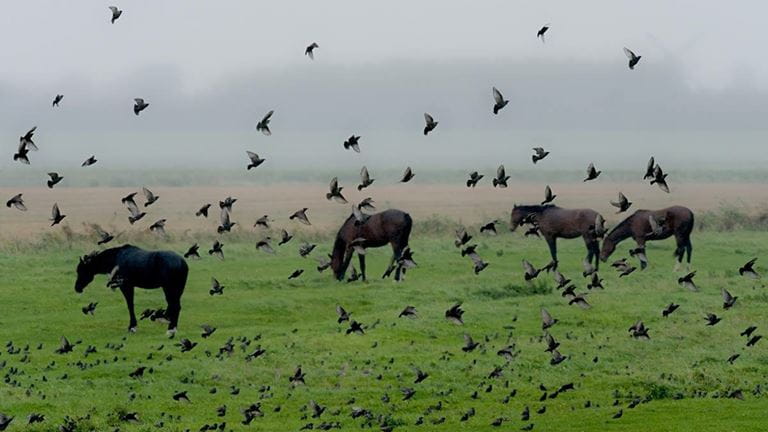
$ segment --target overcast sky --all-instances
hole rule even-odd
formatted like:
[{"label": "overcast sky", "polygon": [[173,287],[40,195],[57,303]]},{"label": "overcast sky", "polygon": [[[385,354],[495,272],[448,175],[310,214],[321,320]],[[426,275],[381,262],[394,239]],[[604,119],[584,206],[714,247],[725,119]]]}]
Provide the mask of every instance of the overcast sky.
[{"label": "overcast sky", "polygon": [[[763,22],[768,5],[757,1],[481,1],[286,1],[134,0],[117,2],[38,0],[5,3],[0,10],[0,131],[3,168],[17,165],[10,160],[20,134],[37,124],[40,152],[31,155],[34,167],[73,164],[95,153],[104,166],[160,166],[182,162],[194,165],[232,166],[243,162],[245,148],[256,151],[273,163],[305,167],[380,163],[395,166],[419,163],[460,167],[467,164],[526,163],[532,144],[553,148],[552,167],[574,167],[592,160],[628,165],[652,153],[682,166],[689,160],[712,164],[722,161],[733,166],[764,164],[768,84],[768,56],[762,55],[768,34]],[[255,122],[270,109],[276,109],[271,138],[256,133]],[[490,114],[494,84],[512,101],[498,117]],[[343,152],[340,145],[352,133],[363,135],[361,156]],[[430,111],[441,123],[433,135],[421,137],[423,111]],[[635,71],[629,71],[622,49],[625,45],[643,57]],[[131,111],[134,97],[144,97],[151,106],[137,118]],[[319,44],[314,63],[302,54],[311,41]],[[118,22],[110,24],[109,4],[125,10]],[[49,103],[57,92],[66,95],[59,109],[52,109]],[[544,44],[535,35],[544,23],[551,26]],[[752,151],[748,159],[734,151]]]}]

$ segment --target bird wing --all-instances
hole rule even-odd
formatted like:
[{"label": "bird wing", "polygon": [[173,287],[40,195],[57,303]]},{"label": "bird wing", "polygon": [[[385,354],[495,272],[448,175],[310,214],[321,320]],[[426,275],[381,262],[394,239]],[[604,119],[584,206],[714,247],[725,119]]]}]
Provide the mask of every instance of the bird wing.
[{"label": "bird wing", "polygon": [[536,272],[536,270],[531,263],[526,260],[523,260],[522,264],[526,273],[532,274]]},{"label": "bird wing", "polygon": [[632,51],[625,47],[624,46],[623,50],[625,54],[630,60],[636,57],[636,55]]},{"label": "bird wing", "polygon": [[366,166],[363,166],[360,172],[362,183],[368,183],[370,179],[369,173]]},{"label": "bird wing", "polygon": [[549,323],[553,321],[553,319],[549,312],[545,309],[542,308],[541,311],[541,317],[543,322],[545,323]]},{"label": "bird wing", "polygon": [[145,104],[144,99],[140,98],[135,98],[134,100],[137,105],[143,105]]},{"label": "bird wing", "polygon": [[154,195],[150,190],[145,187],[143,187],[142,190],[143,194],[144,194],[147,201],[150,201],[154,199]]},{"label": "bird wing", "polygon": [[118,12],[118,8],[114,6],[109,6],[109,8],[112,12],[114,14]]},{"label": "bird wing", "polygon": [[61,214],[57,203],[54,203],[53,207],[52,208],[52,219],[54,219],[54,220],[59,218]]},{"label": "bird wing", "polygon": [[260,159],[258,155],[258,154],[255,153],[250,151],[246,151],[247,154],[250,159],[253,163],[255,163]]},{"label": "bird wing", "polygon": [[424,113],[425,122],[428,124],[430,124],[434,123],[434,121],[433,117],[429,114],[428,113]]},{"label": "bird wing", "polygon": [[274,113],[274,110],[271,110],[263,117],[262,122],[266,122],[269,121],[269,120]]},{"label": "bird wing", "polygon": [[654,170],[655,162],[653,155],[649,160],[648,164],[647,165],[647,172],[651,172]]},{"label": "bird wing", "polygon": [[338,190],[338,181],[337,177],[334,177],[331,181],[329,186],[332,193],[333,192],[337,192]]},{"label": "bird wing", "polygon": [[137,216],[140,212],[140,211],[136,202],[132,199],[124,201],[127,207],[132,216]]},{"label": "bird wing", "polygon": [[348,315],[347,311],[341,306],[337,304],[336,311],[339,316],[340,317],[344,317]]},{"label": "bird wing", "polygon": [[230,216],[229,212],[226,208],[222,208],[220,215],[220,221],[222,226],[226,226],[230,224]]},{"label": "bird wing", "polygon": [[505,176],[505,168],[503,164],[497,168],[497,178],[504,178]]},{"label": "bird wing", "polygon": [[496,103],[502,103],[503,101],[503,96],[499,90],[495,87],[493,87],[492,90],[494,99]]},{"label": "bird wing", "polygon": [[587,169],[587,172],[588,176],[595,172],[595,168],[593,163],[590,163]]}]

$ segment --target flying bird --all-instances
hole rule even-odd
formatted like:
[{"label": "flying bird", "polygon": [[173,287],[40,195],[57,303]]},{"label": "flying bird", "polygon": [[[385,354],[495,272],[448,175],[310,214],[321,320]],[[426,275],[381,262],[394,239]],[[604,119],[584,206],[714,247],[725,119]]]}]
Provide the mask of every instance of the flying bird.
[{"label": "flying bird", "polygon": [[248,171],[249,169],[255,168],[261,165],[266,159],[260,158],[258,154],[255,153],[250,151],[246,151],[247,154],[250,160],[250,162],[247,166]]},{"label": "flying bird", "polygon": [[666,306],[662,312],[662,316],[666,318],[680,307],[680,305],[673,302],[670,303],[670,304]]},{"label": "flying bird", "polygon": [[53,207],[52,208],[51,217],[50,221],[52,222],[50,226],[53,226],[58,224],[67,216],[61,213],[57,203],[54,203]]},{"label": "flying bird", "polygon": [[274,114],[274,110],[270,110],[257,124],[256,129],[261,132],[266,136],[271,136],[271,131],[269,127],[270,120],[272,115]]},{"label": "flying bird", "polygon": [[550,203],[555,199],[557,195],[554,195],[549,185],[547,185],[545,189],[545,198],[541,203],[541,205],[546,205],[544,204]]},{"label": "flying bird", "polygon": [[155,195],[155,194],[145,187],[144,188],[143,186],[142,191],[145,197],[145,200],[144,207],[148,207],[159,199],[159,196]]},{"label": "flying bird", "polygon": [[128,219],[130,224],[132,225],[146,215],[146,212],[141,212],[137,204],[134,199],[136,193],[134,192],[125,197],[121,201],[127,208],[130,214]]},{"label": "flying bird", "polygon": [[494,101],[493,112],[495,115],[509,103],[509,101],[505,100],[501,92],[495,87],[493,87],[492,90]]},{"label": "flying bird", "polygon": [[494,187],[506,188],[508,186],[507,182],[511,176],[507,176],[506,174],[504,165],[502,164],[497,168],[496,177],[492,181]]},{"label": "flying bird", "polygon": [[309,208],[301,208],[303,209],[297,211],[292,214],[289,218],[291,220],[297,219],[300,222],[306,225],[311,225],[306,213],[308,209]]},{"label": "flying bird", "polygon": [[258,218],[254,224],[254,228],[255,227],[259,226],[269,230],[269,223],[270,221],[268,215],[263,215],[262,217]]},{"label": "flying bird", "polygon": [[102,245],[107,243],[114,239],[116,237],[111,234],[103,229],[98,225],[95,223],[92,227],[99,237],[99,241],[97,243],[98,245]]},{"label": "flying bird", "polygon": [[713,326],[717,324],[717,323],[721,321],[721,318],[714,314],[710,313],[706,313],[705,318],[707,322],[706,326]]},{"label": "flying bird", "polygon": [[13,207],[21,211],[27,211],[27,207],[25,206],[24,201],[22,197],[23,194],[19,193],[6,202],[6,206],[9,208]]},{"label": "flying bird", "polygon": [[223,247],[224,245],[219,240],[215,240],[214,244],[213,244],[211,249],[208,251],[209,255],[214,255],[223,260],[224,258]]},{"label": "flying bird", "polygon": [[366,166],[363,166],[360,172],[361,183],[357,186],[358,191],[360,191],[365,188],[371,185],[372,185],[375,180],[376,179],[371,179],[368,170]]},{"label": "flying bird", "polygon": [[206,218],[208,217],[208,212],[212,204],[208,203],[204,205],[195,213],[196,218],[202,216]]},{"label": "flying bird", "polygon": [[256,248],[261,251],[270,254],[274,254],[275,252],[273,248],[271,246],[269,242],[271,239],[270,237],[266,237],[256,243]]},{"label": "flying bird", "polygon": [[81,165],[81,167],[86,167],[94,165],[97,161],[97,159],[92,155],[84,161]]},{"label": "flying bird", "polygon": [[643,178],[645,180],[654,178],[655,161],[653,156],[651,156],[647,164],[646,170],[645,174]]},{"label": "flying bird", "polygon": [[[753,267],[757,259],[758,258],[753,258],[741,267],[738,270],[740,275],[753,279],[757,279],[761,276],[755,271]],[[20,193],[18,196],[21,197]]]},{"label": "flying bird", "polygon": [[633,70],[634,68],[640,60],[642,56],[638,56],[632,51],[625,47],[624,46],[623,50],[629,61],[628,65],[630,70]]},{"label": "flying bird", "polygon": [[293,236],[288,233],[285,229],[281,229],[281,238],[278,244],[278,245],[282,245],[285,244],[290,241],[293,237]]},{"label": "flying bird", "polygon": [[348,139],[344,141],[343,145],[344,149],[345,149],[349,150],[350,148],[354,151],[358,153],[360,153],[359,141],[361,137],[359,136],[355,136],[353,133]]},{"label": "flying bird", "polygon": [[461,303],[456,303],[447,310],[445,312],[445,318],[449,321],[455,324],[462,325],[464,324],[463,320],[463,316],[464,312],[461,307]]},{"label": "flying bird", "polygon": [[329,191],[326,195],[327,200],[334,200],[337,202],[345,204],[348,202],[341,192],[343,188],[338,185],[338,178],[334,177],[331,181],[329,187]]},{"label": "flying bird", "polygon": [[596,170],[593,163],[590,163],[587,169],[587,177],[582,181],[584,182],[596,179],[601,173],[601,171]]},{"label": "flying bird", "polygon": [[424,117],[425,121],[426,124],[424,129],[423,132],[425,136],[436,128],[439,122],[435,121],[433,117],[429,114],[428,113],[424,113]]},{"label": "flying bird", "polygon": [[542,330],[545,330],[555,325],[558,321],[558,319],[553,318],[551,315],[546,309],[542,308],[541,311],[542,326]]},{"label": "flying bird", "polygon": [[216,230],[220,234],[226,232],[230,232],[232,228],[236,225],[236,222],[231,221],[230,210],[226,207],[222,207],[220,213],[220,223]]},{"label": "flying bird", "polygon": [[721,291],[723,299],[723,308],[726,309],[730,309],[735,303],[738,298],[738,296],[732,296],[729,291],[722,287]]},{"label": "flying bird", "polygon": [[619,192],[617,201],[611,201],[610,204],[618,209],[617,214],[624,212],[629,209],[632,204],[622,192]]},{"label": "flying bird", "polygon": [[476,186],[480,179],[481,179],[485,176],[481,174],[480,174],[476,171],[472,171],[474,172],[470,173],[469,178],[466,182],[466,186],[474,188]]},{"label": "flying bird", "polygon": [[480,227],[480,232],[481,234],[486,233],[493,236],[497,235],[496,224],[499,221],[494,220]]},{"label": "flying bird", "polygon": [[149,106],[149,103],[147,103],[141,98],[134,98],[134,102],[135,102],[133,109],[134,113],[138,116],[140,112],[141,112]]},{"label": "flying bird", "polygon": [[535,154],[532,155],[532,162],[535,164],[539,161],[543,159],[548,155],[551,153],[547,151],[546,151],[541,147],[536,147],[532,149],[534,150]]},{"label": "flying bird", "polygon": [[223,291],[225,287],[225,286],[221,285],[219,281],[216,278],[212,277],[211,280],[211,287],[209,291],[209,295],[211,296],[218,295],[223,295]]},{"label": "flying bird", "polygon": [[670,191],[666,180],[667,176],[663,171],[660,165],[656,165],[654,169],[654,176],[650,183],[651,185],[655,184],[663,191],[670,194]]},{"label": "flying bird", "polygon": [[64,96],[65,95],[57,94],[54,99],[52,103],[52,107],[58,107],[60,103]]},{"label": "flying bird", "polygon": [[537,38],[541,39],[542,43],[546,42],[545,41],[545,33],[550,29],[549,24],[542,26],[537,33]]},{"label": "flying bird", "polygon": [[400,182],[403,183],[409,182],[415,175],[412,171],[410,167],[407,167],[403,174],[402,178],[401,178]]},{"label": "flying bird", "polygon": [[48,175],[50,179],[47,182],[47,186],[52,189],[54,186],[63,180],[63,177],[58,174],[59,173],[53,172],[49,172]]},{"label": "flying bird", "polygon": [[693,291],[698,291],[698,289],[693,280],[693,279],[696,274],[696,272],[695,271],[687,274],[682,277],[678,278],[678,284]]},{"label": "flying bird", "polygon": [[314,50],[320,46],[315,42],[314,42],[305,48],[305,55],[309,57],[312,60],[314,60]]},{"label": "flying bird", "polygon": [[159,235],[165,236],[166,234],[165,229],[166,219],[160,219],[153,223],[149,228],[150,231]]},{"label": "flying bird", "polygon": [[199,247],[198,243],[194,243],[184,254],[183,257],[186,258],[193,258],[198,259],[200,258],[199,251]]},{"label": "flying bird", "polygon": [[119,9],[115,6],[108,6],[112,13],[111,20],[112,25],[119,18],[123,12],[123,11]]}]

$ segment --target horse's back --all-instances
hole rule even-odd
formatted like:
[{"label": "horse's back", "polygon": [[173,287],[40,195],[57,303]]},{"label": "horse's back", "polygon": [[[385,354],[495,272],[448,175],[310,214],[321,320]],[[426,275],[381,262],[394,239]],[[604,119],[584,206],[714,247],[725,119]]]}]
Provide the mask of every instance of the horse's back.
[{"label": "horse's back", "polygon": [[568,209],[554,206],[544,211],[544,216],[539,220],[540,225],[546,225],[545,229],[548,229],[555,233],[566,238],[573,238],[581,236],[588,230],[590,226],[594,226],[598,214],[595,210],[589,209]]},{"label": "horse's back", "polygon": [[185,284],[188,273],[188,266],[183,257],[174,251],[148,251],[132,246],[127,246],[119,254],[117,261],[120,273],[137,282],[137,286],[151,288],[168,285]]}]

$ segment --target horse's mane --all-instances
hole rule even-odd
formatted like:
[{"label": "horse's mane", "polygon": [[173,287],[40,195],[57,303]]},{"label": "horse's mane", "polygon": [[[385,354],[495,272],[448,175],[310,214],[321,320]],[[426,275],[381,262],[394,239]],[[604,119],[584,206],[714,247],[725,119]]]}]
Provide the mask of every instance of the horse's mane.
[{"label": "horse's mane", "polygon": [[617,224],[606,234],[606,238],[611,237],[614,233],[626,230],[631,222],[637,215],[637,211],[631,215],[627,216],[627,217]]}]

